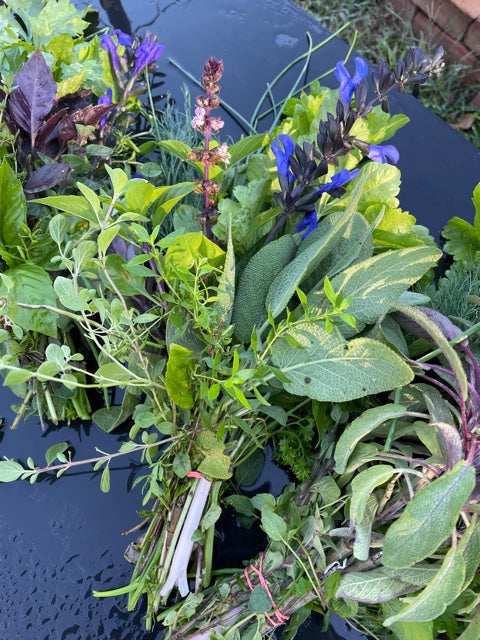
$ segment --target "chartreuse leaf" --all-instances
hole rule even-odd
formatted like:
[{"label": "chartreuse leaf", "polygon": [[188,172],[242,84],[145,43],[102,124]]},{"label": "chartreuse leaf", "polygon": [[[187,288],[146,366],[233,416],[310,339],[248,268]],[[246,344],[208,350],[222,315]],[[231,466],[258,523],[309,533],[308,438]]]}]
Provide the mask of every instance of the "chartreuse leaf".
[{"label": "chartreuse leaf", "polygon": [[195,354],[190,350],[178,344],[172,343],[169,348],[169,356],[167,362],[165,378],[166,388],[169,396],[174,403],[178,406],[185,409],[193,408],[194,404],[194,397],[191,384],[194,365],[194,361],[191,357]]},{"label": "chartreuse leaf", "polygon": [[462,591],[465,578],[465,562],[457,547],[450,549],[447,553],[440,569],[431,582],[405,607],[401,611],[385,620],[384,625],[389,626],[398,621],[413,622],[425,622],[437,618],[445,611],[446,607],[454,601]]},{"label": "chartreuse leaf", "polygon": [[93,223],[93,226],[98,226],[98,220],[95,214],[92,210],[87,199],[83,196],[69,195],[60,195],[58,196],[48,196],[43,198],[33,199],[31,201],[55,208],[66,213],[79,217]]},{"label": "chartreuse leaf", "polygon": [[469,465],[463,461],[456,464],[453,469],[420,489],[408,503],[399,519],[394,522],[386,532],[383,551],[383,564],[388,567],[397,568],[404,568],[409,567],[433,554],[438,548],[452,533],[456,524],[461,509],[475,487],[475,470]]},{"label": "chartreuse leaf", "polygon": [[160,225],[164,219],[177,203],[181,201],[185,196],[192,192],[196,188],[197,184],[196,182],[183,182],[172,185],[159,188],[159,195],[153,211],[152,220],[153,226]]},{"label": "chartreuse leaf", "polygon": [[225,253],[219,246],[210,240],[201,232],[188,232],[183,234],[176,236],[168,248],[165,255],[165,270],[167,274],[172,273],[174,276],[176,268],[190,269],[202,258],[206,258],[211,265],[218,266],[224,261]]},{"label": "chartreuse leaf", "polygon": [[[433,623],[430,621],[426,622],[396,622],[391,625],[391,629],[395,633],[395,637],[399,640],[434,640],[433,631]],[[396,614],[403,608],[403,604],[397,599],[393,599],[381,604],[384,618],[390,617]]]},{"label": "chartreuse leaf", "polygon": [[384,572],[382,568],[376,568],[369,571],[361,572],[351,572],[343,575],[336,593],[336,597],[372,604],[385,602],[399,596],[418,590],[418,586],[410,584],[388,575]]},{"label": "chartreuse leaf", "polygon": [[272,363],[290,380],[283,385],[289,393],[305,396],[321,401],[341,402],[389,390],[406,385],[412,380],[413,374],[409,366],[392,350],[379,342],[366,338],[359,338],[346,342],[338,331],[327,332],[321,324],[301,323],[287,330],[272,345]]},{"label": "chartreuse leaf", "polygon": [[16,246],[19,241],[19,234],[21,226],[26,222],[26,201],[21,182],[13,171],[5,158],[0,166],[0,243],[6,246]]},{"label": "chartreuse leaf", "polygon": [[33,372],[26,369],[15,369],[8,372],[5,377],[4,382],[4,386],[12,386],[20,384],[25,382],[30,379],[34,376]]},{"label": "chartreuse leaf", "polygon": [[268,143],[268,136],[262,132],[258,134],[255,134],[242,138],[228,147],[228,151],[230,154],[230,167],[231,167],[259,149],[267,143]]},{"label": "chartreuse leaf", "polygon": [[[404,292],[418,280],[431,268],[436,264],[442,254],[437,248],[421,246],[385,252],[353,265],[332,279],[331,283],[335,292],[350,300],[348,313],[353,314],[358,322],[363,322],[367,324],[374,323],[378,317],[390,311],[390,306]],[[328,301],[323,291],[319,290],[317,294],[309,297],[311,303],[323,310],[328,308]]]}]

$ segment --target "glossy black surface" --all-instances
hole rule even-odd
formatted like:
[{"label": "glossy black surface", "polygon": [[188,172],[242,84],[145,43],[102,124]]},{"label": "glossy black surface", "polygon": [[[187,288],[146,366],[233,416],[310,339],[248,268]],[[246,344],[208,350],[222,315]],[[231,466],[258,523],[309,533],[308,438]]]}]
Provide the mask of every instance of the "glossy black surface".
[{"label": "glossy black surface", "polygon": [[[106,496],[99,491],[99,478],[85,472],[66,475],[54,483],[44,481],[32,486],[25,482],[0,486],[0,591],[2,595],[0,638],[11,640],[135,640],[157,638],[161,634],[144,634],[141,613],[125,614],[125,598],[98,600],[91,596],[92,588],[113,588],[127,583],[131,568],[121,557],[128,541],[120,533],[136,523],[135,511],[141,504],[140,490],[128,491],[137,459],[133,458],[112,472],[112,491]],[[192,0],[150,2],[146,0],[102,0],[105,8],[110,3],[109,14],[101,8],[101,20],[127,31],[143,33],[148,27],[167,46],[159,67],[160,91],[170,91],[181,104],[181,84],[187,80],[167,59],[173,58],[196,78],[201,74],[203,63],[211,54],[224,59],[225,66],[221,97],[249,119],[266,86],[284,66],[306,50],[305,32],[309,30],[315,45],[328,35],[325,30],[288,0]],[[412,122],[392,140],[400,149],[403,181],[400,199],[402,206],[436,234],[452,215],[472,217],[471,194],[480,177],[480,152],[411,97],[401,96],[392,100],[393,109],[408,114]],[[0,390],[0,412],[7,420],[0,432],[0,455],[25,460],[29,454],[41,465],[45,449],[58,441],[69,440],[76,449],[76,459],[94,456],[96,447],[109,452],[118,449],[118,439],[87,425],[50,429],[43,435],[37,420],[33,418],[13,432],[8,429],[13,417],[8,406],[16,400],[4,389]],[[338,38],[314,55],[307,74],[306,82],[332,68],[348,49]],[[298,636],[303,640],[330,638],[359,638],[358,634],[348,631],[342,621],[334,620],[334,627],[323,636],[319,619],[313,619]],[[275,88],[276,99],[281,99],[297,76],[292,72]],[[240,128],[228,118],[224,134],[238,137]],[[271,478],[266,478],[261,490],[271,491]],[[335,87],[332,76],[325,83]],[[236,545],[243,538],[239,531]]]}]

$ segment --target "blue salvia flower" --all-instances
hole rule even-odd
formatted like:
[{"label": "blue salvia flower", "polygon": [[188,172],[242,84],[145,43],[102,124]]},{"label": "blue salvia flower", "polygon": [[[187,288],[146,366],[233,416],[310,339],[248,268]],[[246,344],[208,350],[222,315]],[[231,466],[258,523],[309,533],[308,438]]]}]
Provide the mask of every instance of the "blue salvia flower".
[{"label": "blue salvia flower", "polygon": [[355,57],[355,73],[353,79],[345,66],[343,61],[337,63],[334,71],[334,75],[340,83],[340,98],[349,104],[357,86],[361,84],[366,78],[368,71],[368,66],[366,61],[360,57]]},{"label": "blue salvia flower", "polygon": [[[97,104],[100,105],[108,106],[112,104],[112,89],[108,87],[106,94],[107,95],[100,96],[98,100]],[[99,125],[101,130],[104,127],[107,119],[107,115],[104,115],[100,120]]]},{"label": "blue salvia flower", "polygon": [[117,50],[118,45],[114,42],[112,38],[109,34],[105,33],[100,38],[100,43],[103,49],[107,51],[110,55],[111,60],[115,71],[119,72],[119,61],[118,57]]},{"label": "blue salvia flower", "polygon": [[126,33],[125,33],[119,29],[114,29],[114,33],[117,37],[118,43],[122,45],[123,46],[130,47],[132,44],[132,36]]},{"label": "blue salvia flower", "polygon": [[[359,169],[350,170],[344,169],[333,175],[330,181],[321,186],[315,193],[318,197],[323,193],[330,193],[333,195],[341,195],[333,193],[345,184],[355,178],[361,173]],[[306,214],[296,228],[297,233],[305,230],[305,232],[302,236],[302,240],[309,235],[317,226],[317,213],[315,209]]]},{"label": "blue salvia flower", "polygon": [[350,170],[344,169],[339,172],[333,175],[330,181],[321,186],[316,192],[319,195],[326,192],[330,193],[337,189],[341,187],[348,182],[355,178],[361,173],[359,169]]},{"label": "blue salvia flower", "polygon": [[367,155],[372,161],[383,163],[387,163],[387,157],[395,164],[399,161],[399,153],[395,146],[391,145],[370,145],[369,151]]},{"label": "blue salvia flower", "polygon": [[292,138],[287,134],[280,134],[277,139],[274,140],[271,146],[272,151],[274,154],[276,162],[278,174],[287,178],[290,183],[295,179],[290,167],[290,158],[293,153],[295,148],[295,144]]},{"label": "blue salvia flower", "polygon": [[305,215],[300,223],[296,227],[296,231],[299,233],[304,230],[307,230],[302,235],[302,239],[306,238],[317,226],[317,213],[315,209],[306,214]]},{"label": "blue salvia flower", "polygon": [[151,40],[149,35],[147,34],[144,38],[141,44],[135,53],[136,59],[133,74],[136,75],[142,71],[151,64],[157,61],[163,53],[164,49],[164,45],[163,45]]}]

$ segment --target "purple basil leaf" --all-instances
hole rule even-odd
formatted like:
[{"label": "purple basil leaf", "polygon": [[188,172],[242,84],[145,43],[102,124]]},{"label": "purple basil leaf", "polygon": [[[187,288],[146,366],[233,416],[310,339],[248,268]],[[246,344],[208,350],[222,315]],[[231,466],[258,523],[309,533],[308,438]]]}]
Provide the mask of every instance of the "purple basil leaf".
[{"label": "purple basil leaf", "polygon": [[[450,341],[462,335],[463,331],[451,322],[448,317],[437,311],[427,307],[420,306],[416,308],[426,315],[442,332],[446,339]],[[431,336],[413,320],[400,312],[396,312],[394,316],[398,323],[403,327],[418,337],[431,341]],[[468,344],[468,340],[466,339],[460,343],[463,346]]]},{"label": "purple basil leaf", "polygon": [[123,258],[128,261],[132,259],[136,255],[135,246],[125,240],[119,236],[116,236],[112,241],[110,245],[107,250],[107,253],[118,254]]},{"label": "purple basil leaf", "polygon": [[51,110],[56,98],[56,84],[51,71],[39,50],[36,50],[29,60],[25,63],[20,71],[15,77],[13,83],[15,87],[8,99],[8,112],[16,125],[30,135],[32,150],[35,146],[35,137],[45,118]]},{"label": "purple basil leaf", "polygon": [[24,187],[24,191],[29,194],[41,192],[57,185],[69,175],[71,168],[68,164],[62,163],[51,163],[43,166],[31,173]]},{"label": "purple basil leaf", "polygon": [[112,104],[113,105],[90,105],[71,114],[72,120],[83,125],[97,125],[102,117],[105,115],[116,105]]},{"label": "purple basil leaf", "polygon": [[75,124],[70,115],[67,114],[59,123],[57,129],[57,134],[61,149],[66,148],[68,142],[77,138],[77,130]]},{"label": "purple basil leaf", "polygon": [[44,122],[37,134],[36,144],[37,150],[43,153],[45,152],[45,148],[48,143],[58,135],[56,131],[57,124],[66,116],[67,109],[65,108],[48,118],[47,122]]}]

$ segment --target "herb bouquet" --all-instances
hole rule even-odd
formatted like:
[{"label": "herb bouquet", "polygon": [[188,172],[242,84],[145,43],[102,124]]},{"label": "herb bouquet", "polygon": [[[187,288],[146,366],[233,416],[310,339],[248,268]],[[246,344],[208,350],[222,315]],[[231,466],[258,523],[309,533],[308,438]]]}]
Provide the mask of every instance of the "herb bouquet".
[{"label": "herb bouquet", "polygon": [[[353,77],[341,61],[337,65],[338,92],[313,84],[309,92],[285,101],[282,120],[271,132],[253,134],[228,146],[216,139],[224,123],[217,115],[223,63],[212,57],[206,62],[189,139],[172,139],[160,134],[167,114],[141,105],[134,92],[163,50],[147,33],[141,40],[120,32],[87,38],[73,13],[70,34],[56,34],[76,55],[89,57],[91,74],[76,78],[73,97],[60,84],[74,77],[50,41],[45,44],[57,61],[49,68],[32,26],[32,43],[23,35],[24,58],[5,82],[2,181],[9,207],[2,214],[0,297],[3,318],[1,370],[7,384],[23,399],[18,417],[33,411],[54,421],[89,417],[106,432],[128,423],[129,432],[119,451],[86,461],[73,460],[67,441],[46,451],[46,464],[1,460],[0,481],[34,480],[45,471],[60,474],[78,464],[92,463],[101,474],[101,490],[109,491],[111,459],[139,452],[143,463],[140,536],[129,545],[125,556],[136,565],[129,584],[96,596],[126,596],[129,611],[146,595],[146,629],[161,620],[170,638],[259,638],[286,622],[290,638],[311,609],[337,612],[379,634],[407,638],[408,624],[421,623],[426,639],[453,601],[462,598],[452,616],[466,624],[477,602],[470,586],[478,563],[474,492],[475,428],[478,364],[462,333],[441,316],[416,305],[430,300],[409,288],[429,281],[441,253],[424,228],[398,206],[399,175],[395,146],[384,143],[407,119],[388,114],[388,92],[418,86],[441,71],[442,51],[430,58],[414,48],[392,70],[382,61],[371,75],[375,97],[368,101],[367,63],[356,57]],[[263,556],[215,583],[212,561],[216,523],[227,504],[247,527],[259,522],[269,542]],[[278,498],[262,493],[247,499],[238,488],[251,482],[260,453],[268,442],[296,480]],[[135,113],[152,126],[134,134]],[[108,389],[122,389],[121,405],[112,405]],[[97,98],[85,117],[77,100]],[[438,365],[432,363],[428,342],[439,347]],[[402,603],[398,597],[414,593],[412,603]],[[458,340],[462,358],[449,343]],[[33,78],[33,95],[24,89]]]}]

